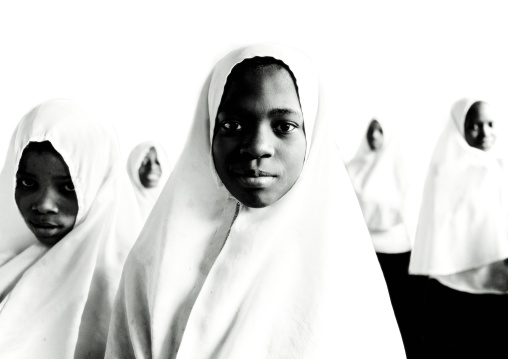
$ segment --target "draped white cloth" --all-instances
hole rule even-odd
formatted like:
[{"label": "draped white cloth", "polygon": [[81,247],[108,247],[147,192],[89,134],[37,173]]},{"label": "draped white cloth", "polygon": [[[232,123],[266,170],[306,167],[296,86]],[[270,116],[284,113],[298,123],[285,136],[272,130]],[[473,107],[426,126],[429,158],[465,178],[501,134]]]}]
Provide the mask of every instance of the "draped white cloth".
[{"label": "draped white cloth", "polygon": [[[317,79],[307,58],[295,50],[278,45],[255,45],[232,51],[217,64],[205,83],[199,99],[194,122],[185,148],[126,263],[112,318],[107,350],[107,358],[336,358],[405,358],[404,350],[383,278],[352,188],[337,150],[328,134]],[[247,208],[235,200],[218,180],[211,154],[211,141],[216,115],[228,74],[234,66],[245,59],[256,56],[270,56],[284,61],[294,73],[298,86],[308,143],[306,162],[300,177],[291,190],[276,203],[261,209]]]},{"label": "draped white cloth", "polygon": [[[133,191],[121,161],[117,138],[111,126],[92,117],[80,106],[69,100],[52,100],[43,103],[32,110],[20,121],[12,136],[5,164],[0,175],[1,220],[0,231],[0,358],[94,358],[103,356],[113,301],[120,279],[123,263],[141,228],[141,220]],[[79,207],[74,228],[54,246],[43,245],[26,227],[14,202],[15,176],[22,153],[28,142],[49,141],[62,156],[69,169],[76,193]]]},{"label": "draped white cloth", "polygon": [[[494,264],[489,271],[499,267],[495,262],[508,258],[507,218],[507,182],[506,171],[503,165],[502,130],[498,129],[499,136],[493,148],[488,151],[483,151],[468,145],[464,137],[464,129],[465,117],[470,107],[476,100],[467,98],[458,101],[453,105],[449,120],[436,146],[428,172],[421,207],[415,242],[410,265],[410,272],[417,274],[431,275],[454,289],[479,293],[497,291],[484,286],[489,283],[478,283],[479,277],[473,278],[483,266]],[[499,121],[494,125],[500,127]]]},{"label": "draped white cloth", "polygon": [[[169,159],[163,147],[159,143],[152,141],[145,141],[134,147],[129,156],[127,163],[127,171],[135,192],[137,201],[142,215],[143,219],[147,218],[160,193],[164,187],[164,185],[172,170]],[[157,156],[161,169],[161,176],[157,186],[150,188],[144,187],[140,180],[139,173],[139,169],[146,155],[152,147],[156,150]]]},{"label": "draped white cloth", "polygon": [[359,201],[365,221],[370,232],[375,251],[382,253],[402,253],[411,250],[411,242],[406,224],[407,210],[407,196],[409,183],[402,151],[388,122],[381,119],[376,118],[382,128],[384,140],[381,148],[375,151],[370,148],[366,136],[368,125],[355,156],[347,163],[347,170]]}]

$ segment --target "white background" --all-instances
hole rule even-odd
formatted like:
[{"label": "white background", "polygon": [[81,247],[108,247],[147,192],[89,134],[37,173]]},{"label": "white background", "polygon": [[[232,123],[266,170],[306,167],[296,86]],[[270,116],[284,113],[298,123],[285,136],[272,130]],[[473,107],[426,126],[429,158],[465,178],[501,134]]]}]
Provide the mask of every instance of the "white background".
[{"label": "white background", "polygon": [[3,1],[0,6],[0,157],[4,157],[10,136],[20,118],[38,103],[53,98],[72,98],[95,109],[99,115],[112,121],[116,127],[125,158],[132,146],[143,140],[154,139],[162,142],[174,160],[184,144],[202,83],[215,62],[234,47],[254,42],[270,41],[289,44],[300,48],[314,57],[319,72],[324,80],[335,135],[347,160],[353,155],[368,120],[376,114],[398,124],[407,152],[422,171],[452,103],[462,96],[476,96],[506,106],[508,97],[508,13],[502,1],[291,1],[102,1]]}]

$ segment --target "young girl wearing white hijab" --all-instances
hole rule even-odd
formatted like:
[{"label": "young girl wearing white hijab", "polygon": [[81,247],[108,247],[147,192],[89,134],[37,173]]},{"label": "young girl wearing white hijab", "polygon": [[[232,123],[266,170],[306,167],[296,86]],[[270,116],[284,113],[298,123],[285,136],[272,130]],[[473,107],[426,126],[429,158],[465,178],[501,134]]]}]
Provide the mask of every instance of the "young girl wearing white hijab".
[{"label": "young girl wearing white hijab", "polygon": [[54,100],[45,102],[31,110],[19,123],[13,134],[4,166],[0,176],[0,357],[5,358],[103,358],[113,301],[118,285],[124,260],[140,229],[141,220],[133,192],[122,165],[116,135],[111,126],[92,117],[80,106],[70,100]]},{"label": "young girl wearing white hijab", "polygon": [[255,45],[232,51],[217,64],[203,87],[188,142],[126,263],[112,318],[106,357],[111,358],[316,358],[334,357],[363,358],[404,358],[404,351],[384,282],[353,191],[338,152],[328,136],[317,79],[307,58],[296,50],[277,45]]},{"label": "young girl wearing white hijab", "polygon": [[426,358],[478,357],[491,358],[506,354],[505,341],[508,331],[503,329],[508,317],[508,268],[505,261],[508,257],[506,174],[502,159],[501,142],[495,138],[499,132],[499,118],[487,103],[467,98],[454,103],[450,118],[436,146],[427,176],[414,248],[410,265],[410,272],[430,276],[427,301],[427,325],[424,338]]},{"label": "young girl wearing white hijab", "polygon": [[409,265],[412,243],[407,223],[409,210],[408,197],[409,181],[401,148],[398,144],[389,124],[375,117],[369,123],[356,154],[347,165],[347,170],[354,188],[380,264],[389,290],[391,300],[402,335],[408,358],[418,357],[420,337],[418,333],[420,322],[417,315],[417,301],[424,296],[425,278],[409,275]]},{"label": "young girl wearing white hijab", "polygon": [[145,221],[163,188],[166,181],[171,171],[170,163],[166,153],[163,148],[159,143],[152,141],[147,141],[141,143],[134,147],[129,156],[127,163],[127,171],[135,192],[137,201],[143,218]]}]

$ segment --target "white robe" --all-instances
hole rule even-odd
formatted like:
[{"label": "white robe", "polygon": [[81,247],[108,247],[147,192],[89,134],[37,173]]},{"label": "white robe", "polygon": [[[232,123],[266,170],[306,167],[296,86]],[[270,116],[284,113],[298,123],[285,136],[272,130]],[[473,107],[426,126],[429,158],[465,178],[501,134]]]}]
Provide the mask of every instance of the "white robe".
[{"label": "white robe", "polygon": [[[383,277],[349,179],[327,130],[323,104],[319,97],[318,82],[308,59],[296,50],[276,45],[254,45],[233,51],[221,60],[207,79],[202,90],[190,136],[183,152],[127,261],[115,305],[108,341],[107,358],[338,358],[405,358],[404,350]],[[211,142],[216,116],[228,74],[234,66],[245,59],[257,56],[269,56],[285,61],[296,77],[307,138],[307,158],[300,178],[289,192],[274,204],[260,209],[246,208],[230,195],[218,178],[211,156]]]},{"label": "white robe", "polygon": [[[9,359],[44,358],[58,359],[100,357],[104,355],[109,320],[124,261],[141,227],[141,221],[134,194],[122,164],[116,136],[111,126],[92,117],[81,107],[69,100],[51,100],[38,105],[20,121],[12,137],[6,161],[0,176],[1,219],[0,230],[0,357]],[[14,201],[15,176],[22,153],[27,144],[31,142],[49,141],[62,156],[69,169],[78,201],[78,212],[74,228],[55,245],[49,246],[39,242],[23,221]]]},{"label": "white robe", "polygon": [[410,265],[410,272],[416,274],[430,275],[453,289],[474,293],[495,293],[506,292],[501,288],[508,283],[508,268],[501,261],[508,258],[507,213],[507,179],[505,167],[501,166],[503,154],[503,137],[502,122],[496,122],[498,138],[492,149],[484,151],[469,146],[464,137],[465,116],[475,100],[466,98],[456,102],[452,108],[450,117],[436,146],[427,175],[421,207],[415,242]]},{"label": "white robe", "polygon": [[375,251],[381,253],[403,253],[411,250],[411,241],[406,223],[408,208],[407,198],[409,183],[401,148],[395,140],[394,135],[385,121],[377,119],[383,130],[384,141],[382,147],[374,152],[369,146],[366,135],[364,135],[356,154],[347,165],[347,170],[354,188],[364,216],[365,221],[370,232]]}]

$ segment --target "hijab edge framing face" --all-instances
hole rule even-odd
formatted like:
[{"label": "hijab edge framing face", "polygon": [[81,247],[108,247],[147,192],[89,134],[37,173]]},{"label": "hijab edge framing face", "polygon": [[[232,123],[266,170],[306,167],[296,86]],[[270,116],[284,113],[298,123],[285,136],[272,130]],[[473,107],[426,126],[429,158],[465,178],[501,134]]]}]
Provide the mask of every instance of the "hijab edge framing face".
[{"label": "hijab edge framing face", "polygon": [[367,142],[370,148],[374,152],[378,152],[383,148],[384,144],[384,131],[383,127],[375,117],[371,120],[366,133]]},{"label": "hijab edge framing face", "polygon": [[15,202],[27,226],[40,242],[52,246],[65,237],[74,227],[79,209],[78,201],[69,169],[64,159],[49,141],[36,142],[32,141],[23,149],[16,174]]},{"label": "hijab edge framing face", "polygon": [[468,145],[483,151],[488,151],[495,145],[496,139],[496,132],[495,119],[492,118],[493,114],[489,104],[483,101],[474,101],[466,110],[464,120],[462,133]]},{"label": "hijab edge framing face", "polygon": [[215,127],[212,145],[212,153],[215,169],[221,181],[234,197],[248,207],[259,208],[268,206],[278,201],[291,189],[298,179],[303,168],[306,148],[303,114],[301,108],[296,83],[289,67],[282,62],[271,57],[252,57],[234,66],[228,77],[215,122]]}]

